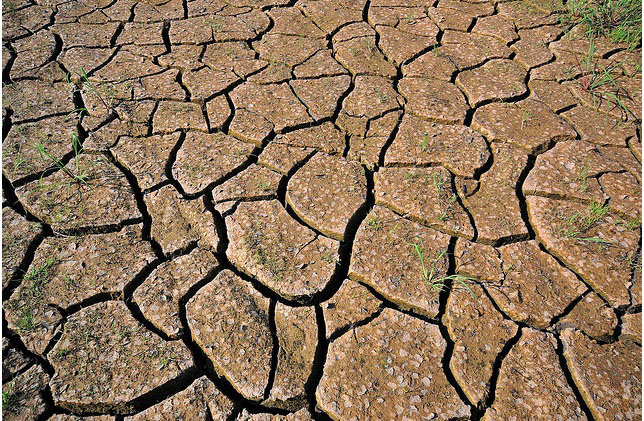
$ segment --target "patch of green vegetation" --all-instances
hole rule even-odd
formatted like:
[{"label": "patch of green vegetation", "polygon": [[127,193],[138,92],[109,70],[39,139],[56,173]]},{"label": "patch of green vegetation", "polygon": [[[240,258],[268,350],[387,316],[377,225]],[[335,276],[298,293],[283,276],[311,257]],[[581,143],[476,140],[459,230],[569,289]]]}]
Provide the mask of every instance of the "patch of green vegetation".
[{"label": "patch of green vegetation", "polygon": [[562,16],[562,23],[569,27],[573,25],[583,25],[589,39],[604,36],[615,42],[626,43],[632,48],[636,47],[640,42],[642,33],[642,2],[638,0],[569,0],[566,4],[566,11]]},{"label": "patch of green vegetation", "polygon": [[266,181],[264,176],[262,175],[258,181],[257,183],[257,187],[260,191],[265,192],[270,191],[270,186],[268,182]]},{"label": "patch of green vegetation", "polygon": [[628,230],[633,230],[640,226],[641,225],[641,221],[639,217],[633,217],[631,218],[626,219],[622,219],[620,218],[617,222],[617,224],[622,225]]},{"label": "patch of green vegetation", "polygon": [[382,229],[383,223],[383,222],[372,215],[367,216],[366,225],[366,229],[372,231],[378,231]]},{"label": "patch of green vegetation", "polygon": [[329,250],[329,251],[324,252],[321,254],[321,258],[324,262],[332,264],[334,264],[337,262],[335,253],[334,252]]},{"label": "patch of green vegetation", "polygon": [[532,117],[530,113],[526,110],[521,110],[521,130],[523,130],[524,129],[526,124]]},{"label": "patch of green vegetation", "polygon": [[245,238],[246,245],[249,249],[251,251],[254,262],[270,272],[276,282],[282,281],[288,269],[282,259],[279,259],[266,251],[261,243],[263,235],[259,227],[252,225],[249,235]]},{"label": "patch of green vegetation", "polygon": [[26,332],[30,332],[34,331],[36,327],[36,323],[34,319],[33,310],[29,305],[20,310],[20,315],[17,321],[17,324],[20,331]]},{"label": "patch of green vegetation", "polygon": [[583,241],[604,244],[609,244],[611,243],[598,237],[584,237],[584,234],[592,228],[607,214],[610,209],[608,205],[592,201],[584,212],[576,212],[572,215],[570,217],[564,218],[564,226],[559,228],[560,235],[564,237],[577,239]]},{"label": "patch of green vegetation", "polygon": [[50,270],[57,260],[53,257],[49,257],[44,263],[29,270],[23,279],[23,282],[31,282],[29,289],[30,295],[33,297],[40,297],[42,294],[42,287],[48,283],[51,279],[51,274]]},{"label": "patch of green vegetation", "polygon": [[443,192],[443,190],[444,186],[447,181],[447,179],[444,175],[437,171],[433,171],[431,174],[431,177],[433,185],[439,195]]},{"label": "patch of green vegetation", "polygon": [[21,308],[15,308],[18,312],[19,316],[16,322],[19,329],[24,332],[30,332],[36,330],[37,324],[34,315],[36,303],[41,297],[43,293],[43,288],[51,279],[52,275],[51,268],[56,262],[55,257],[49,257],[45,262],[37,266],[32,267],[23,278],[23,284],[28,287],[28,291],[27,302]]},{"label": "patch of green vegetation", "polygon": [[588,186],[588,169],[586,165],[587,164],[585,164],[581,166],[576,179],[578,181],[580,181],[580,185],[579,192],[583,193],[587,190]]},{"label": "patch of green vegetation", "polygon": [[6,389],[2,393],[2,409],[4,413],[4,411],[11,412],[17,412],[18,407],[20,402],[19,395],[14,389],[14,382],[12,381],[7,384]]},{"label": "patch of green vegetation", "polygon": [[423,136],[421,143],[421,150],[423,151],[427,151],[429,144],[430,136],[429,138],[429,133],[425,133]]},{"label": "patch of green vegetation", "polygon": [[431,269],[429,269],[425,263],[425,252],[423,242],[420,237],[416,237],[416,241],[408,243],[415,251],[418,258],[421,263],[422,271],[422,279],[425,284],[435,290],[441,290],[446,287],[446,282],[450,280],[456,282],[466,289],[474,299],[478,299],[466,282],[474,281],[474,279],[458,274],[442,276],[442,277],[438,275],[437,265],[441,262],[442,259],[446,259],[447,254],[447,250],[442,250],[435,259],[432,260],[431,265]]}]

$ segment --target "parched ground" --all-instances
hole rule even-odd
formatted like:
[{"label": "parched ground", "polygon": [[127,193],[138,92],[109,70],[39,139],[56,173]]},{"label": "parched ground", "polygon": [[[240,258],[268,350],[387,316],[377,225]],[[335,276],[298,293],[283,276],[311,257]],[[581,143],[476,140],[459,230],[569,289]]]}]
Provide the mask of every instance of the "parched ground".
[{"label": "parched ground", "polygon": [[641,50],[599,39],[593,45],[578,28],[563,34],[556,3],[524,1],[392,0],[15,0],[3,2],[2,368],[3,414],[7,420],[305,420],[312,419],[639,420],[642,414],[641,350]]}]

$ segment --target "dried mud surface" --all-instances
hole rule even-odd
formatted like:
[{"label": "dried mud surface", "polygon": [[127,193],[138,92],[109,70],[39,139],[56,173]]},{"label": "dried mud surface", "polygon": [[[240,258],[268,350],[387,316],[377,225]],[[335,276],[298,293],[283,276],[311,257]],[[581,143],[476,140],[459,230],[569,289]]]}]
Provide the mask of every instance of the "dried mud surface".
[{"label": "dried mud surface", "polygon": [[16,0],[3,2],[2,174],[3,416],[10,420],[146,420],[153,419],[272,420],[468,419],[475,420],[637,420],[642,417],[641,147],[641,50],[599,39],[594,45],[596,66],[609,67],[622,90],[618,107],[611,92],[583,89],[587,76],[578,63],[591,46],[578,27],[566,35],[558,23],[557,2],[486,0],[69,0]]}]

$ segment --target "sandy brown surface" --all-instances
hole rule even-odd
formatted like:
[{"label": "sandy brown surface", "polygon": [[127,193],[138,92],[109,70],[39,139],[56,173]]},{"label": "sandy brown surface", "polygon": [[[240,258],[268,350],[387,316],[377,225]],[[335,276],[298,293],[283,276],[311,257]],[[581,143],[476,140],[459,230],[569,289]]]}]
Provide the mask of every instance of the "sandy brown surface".
[{"label": "sandy brown surface", "polygon": [[621,106],[610,100],[615,92],[583,87],[588,74],[579,64],[591,45],[577,28],[566,34],[558,23],[558,2],[483,0],[14,0],[3,2],[3,201],[2,205],[3,413],[7,420],[438,420],[637,420],[641,418],[641,201],[641,49],[597,39],[594,65],[611,69]]}]

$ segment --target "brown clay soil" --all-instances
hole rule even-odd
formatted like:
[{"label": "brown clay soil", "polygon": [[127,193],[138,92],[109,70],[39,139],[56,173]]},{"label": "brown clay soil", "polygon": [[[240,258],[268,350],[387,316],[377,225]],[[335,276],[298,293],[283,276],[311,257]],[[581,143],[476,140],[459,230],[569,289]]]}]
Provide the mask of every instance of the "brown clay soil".
[{"label": "brown clay soil", "polygon": [[[641,50],[599,39],[588,62],[589,41],[577,27],[566,34],[559,25],[557,2],[485,0],[3,0],[2,368],[3,414],[7,420],[435,420],[639,420],[642,412],[641,356],[641,118],[642,96]],[[609,69],[616,83],[587,89],[598,69]]]}]

